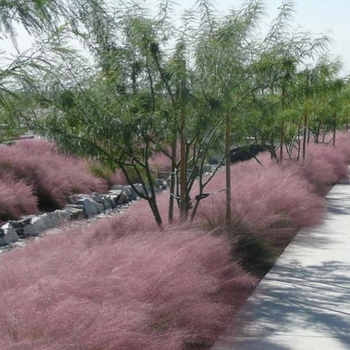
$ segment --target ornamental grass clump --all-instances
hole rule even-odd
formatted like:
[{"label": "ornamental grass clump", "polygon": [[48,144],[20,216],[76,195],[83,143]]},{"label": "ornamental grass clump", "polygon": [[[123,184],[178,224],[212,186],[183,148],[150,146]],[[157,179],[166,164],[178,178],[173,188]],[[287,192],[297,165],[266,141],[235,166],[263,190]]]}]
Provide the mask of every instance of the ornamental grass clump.
[{"label": "ornamental grass clump", "polygon": [[0,179],[0,222],[10,220],[18,220],[22,215],[35,214],[38,212],[37,207],[37,198],[33,195],[33,191],[31,187],[26,184],[23,180],[18,180],[14,179],[11,175],[3,175]]},{"label": "ornamental grass clump", "polygon": [[[271,229],[290,227],[298,229],[320,223],[323,219],[324,207],[322,198],[315,193],[311,185],[300,173],[296,166],[283,167],[270,160],[265,155],[259,157],[261,164],[253,160],[231,166],[232,188],[232,204],[234,230],[247,232],[262,232]],[[225,223],[225,192],[220,192],[203,200],[198,211],[198,218],[207,222],[212,226],[217,226]],[[225,173],[220,172],[212,181],[208,190],[213,192],[218,190],[223,186]]]},{"label": "ornamental grass clump", "polygon": [[[164,179],[169,178],[171,171],[171,158],[164,153],[159,151],[152,154],[148,161],[151,172],[155,179]],[[114,173],[109,176],[108,180],[111,185],[117,184],[120,185],[128,185],[128,181],[127,181],[125,176],[121,169],[117,169]],[[133,183],[139,183],[140,179],[137,173],[133,173],[129,168],[128,174],[130,178]],[[169,155],[171,152],[168,146],[166,150]]]},{"label": "ornamental grass clump", "polygon": [[[160,178],[167,178],[170,176],[171,170],[171,158],[167,156],[167,155],[161,152],[155,152],[149,160],[150,166],[152,170],[155,177]],[[170,155],[170,151],[169,149],[169,153]]]},{"label": "ornamental grass clump", "polygon": [[300,159],[299,161],[291,161],[292,164],[285,164],[290,165],[294,168],[295,166],[299,167],[300,175],[308,180],[312,185],[317,193],[323,196],[327,193],[330,187],[348,175],[348,166],[346,152],[347,146],[343,147],[340,145],[335,147],[330,144],[312,143],[306,148],[306,156],[304,160]]},{"label": "ornamental grass clump", "polygon": [[230,260],[230,250],[228,242],[223,236],[217,237],[194,230],[184,230],[175,227],[162,232],[148,231],[130,232],[126,221],[118,222],[119,216],[88,227],[75,229],[62,234],[49,235],[28,245],[23,250],[16,250],[1,256],[0,284],[0,348],[9,350],[78,349],[90,350],[101,349],[123,349],[127,350],[144,349],[171,350],[187,348],[208,349],[232,316],[236,306],[242,304],[249,293],[255,280]]},{"label": "ornamental grass clump", "polygon": [[338,131],[336,134],[336,140],[335,147],[341,151],[344,155],[346,163],[349,164],[350,164],[350,133],[349,131],[343,132],[345,131]]},{"label": "ornamental grass clump", "polygon": [[78,193],[90,193],[94,191],[103,193],[108,190],[107,182],[102,179],[94,177],[89,171],[89,167],[87,163],[80,159],[67,157],[59,154],[54,144],[44,140],[22,140],[11,146],[0,148],[0,175],[10,174],[13,178],[24,181],[27,185],[32,187],[35,194],[41,207],[54,209],[64,206],[67,202],[71,194]]}]

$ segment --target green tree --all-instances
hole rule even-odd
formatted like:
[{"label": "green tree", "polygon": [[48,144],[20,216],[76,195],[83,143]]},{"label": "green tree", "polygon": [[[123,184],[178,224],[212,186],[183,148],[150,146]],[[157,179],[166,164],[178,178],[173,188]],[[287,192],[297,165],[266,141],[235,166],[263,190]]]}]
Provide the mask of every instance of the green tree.
[{"label": "green tree", "polygon": [[[10,56],[1,50],[2,63],[0,67],[0,117],[1,129],[0,142],[6,141],[21,134],[24,130],[23,121],[20,116],[22,108],[28,101],[28,97],[22,92],[35,89],[34,82],[29,71],[38,65],[37,59],[39,55],[37,51],[26,53],[20,53]],[[44,30],[51,28],[57,24],[60,17],[66,12],[62,2],[58,0],[47,1],[39,0],[17,1],[5,0],[0,2],[0,39],[10,38],[15,48],[18,49],[17,42],[17,29],[20,25],[24,27],[27,32],[33,35],[38,35]]]}]

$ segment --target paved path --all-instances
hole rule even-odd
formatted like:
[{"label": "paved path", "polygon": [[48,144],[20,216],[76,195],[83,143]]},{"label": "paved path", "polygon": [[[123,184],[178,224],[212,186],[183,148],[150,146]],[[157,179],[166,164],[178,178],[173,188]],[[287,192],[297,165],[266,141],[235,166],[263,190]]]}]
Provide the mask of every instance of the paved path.
[{"label": "paved path", "polygon": [[211,350],[350,350],[350,180],[343,183],[334,186],[327,196],[327,215],[324,224],[313,229],[301,231],[280,257],[275,265],[261,282],[252,295],[238,317],[216,343]]}]

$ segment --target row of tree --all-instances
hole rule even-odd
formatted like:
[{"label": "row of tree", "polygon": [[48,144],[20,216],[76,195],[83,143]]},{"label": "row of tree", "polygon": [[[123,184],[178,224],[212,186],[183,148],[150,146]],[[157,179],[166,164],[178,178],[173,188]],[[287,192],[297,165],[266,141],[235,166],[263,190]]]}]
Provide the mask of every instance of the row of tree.
[{"label": "row of tree", "polygon": [[[73,0],[69,2],[33,0],[29,1],[5,2],[0,25],[1,32],[15,37],[14,21],[19,21],[36,37],[33,51],[18,56],[0,70],[2,117],[9,130],[15,131],[17,125],[25,123],[30,129],[55,141],[64,152],[96,160],[106,169],[113,171],[119,167],[132,186],[135,174],[143,186],[143,191],[134,190],[148,202],[159,227],[163,220],[157,206],[154,171],[150,162],[154,154],[162,153],[168,157],[172,164],[170,173],[171,183],[168,221],[173,221],[175,201],[177,202],[182,220],[188,219],[192,207],[190,192],[198,175],[211,154],[221,152],[226,160],[230,160],[230,150],[233,143],[248,145],[252,140],[262,145],[269,145],[271,156],[281,162],[296,153],[298,158],[304,159],[310,136],[320,143],[326,134],[335,130],[348,125],[350,118],[348,111],[350,87],[346,79],[339,77],[341,64],[324,56],[331,41],[327,36],[317,37],[293,28],[291,22],[293,11],[292,3],[285,0],[265,36],[260,35],[259,26],[264,15],[264,2],[259,0],[251,0],[224,16],[219,15],[209,0],[200,0],[178,20],[174,21],[175,12],[173,3],[168,0],[161,0],[155,14],[135,2],[109,2],[90,0]],[[205,188],[210,179],[199,176],[199,189],[191,215],[193,219],[200,201],[206,197]],[[226,166],[227,222],[231,220],[230,168]],[[78,51],[77,41],[82,45]]]}]

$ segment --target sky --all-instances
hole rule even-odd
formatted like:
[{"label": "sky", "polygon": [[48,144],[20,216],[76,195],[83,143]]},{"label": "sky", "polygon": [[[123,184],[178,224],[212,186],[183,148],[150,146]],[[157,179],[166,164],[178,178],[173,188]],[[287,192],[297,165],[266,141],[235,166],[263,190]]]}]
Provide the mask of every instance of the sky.
[{"label": "sky", "polygon": [[[342,75],[350,74],[350,22],[349,18],[350,12],[350,0],[295,0],[295,10],[294,21],[295,25],[306,31],[316,34],[327,34],[333,39],[333,43],[329,48],[329,55],[334,58],[339,56],[343,63]],[[267,26],[278,12],[277,8],[281,5],[282,0],[265,0],[267,17],[263,21]],[[241,0],[216,0],[215,3],[218,10],[223,13],[227,12],[229,8],[237,8],[244,2]],[[30,49],[32,41],[29,36],[23,29],[18,28],[18,43],[20,50]],[[180,11],[191,8],[195,2],[194,0],[174,0],[178,5],[177,7]],[[0,40],[0,49],[7,53],[11,53],[15,52],[10,40]]]},{"label": "sky", "polygon": [[[316,34],[327,34],[333,39],[333,43],[329,46],[329,55],[334,58],[341,57],[343,64],[342,74],[350,74],[350,0],[294,0],[295,10],[293,21],[296,27],[299,26],[304,30]],[[282,0],[265,0],[267,17],[262,20],[266,25],[270,24],[273,18],[275,18],[278,12],[278,7],[282,4]],[[242,5],[243,0],[215,0],[217,10],[224,13],[230,8],[237,8]],[[177,0],[177,3],[184,8],[189,8],[194,5],[194,1],[188,0]]]},{"label": "sky", "polygon": [[[304,29],[313,33],[321,33],[330,35],[334,42],[329,48],[329,54],[335,57],[340,56],[344,65],[343,70],[344,74],[350,74],[350,22],[349,18],[350,10],[350,0],[298,0],[294,2],[296,11],[294,21]],[[280,5],[280,1],[274,0],[268,0],[268,14],[276,14],[276,8]]]}]

